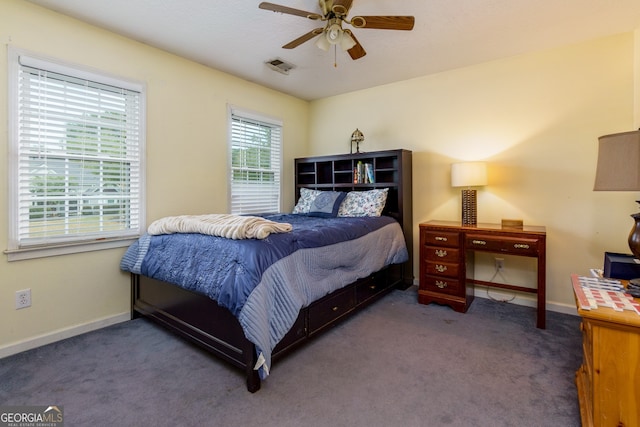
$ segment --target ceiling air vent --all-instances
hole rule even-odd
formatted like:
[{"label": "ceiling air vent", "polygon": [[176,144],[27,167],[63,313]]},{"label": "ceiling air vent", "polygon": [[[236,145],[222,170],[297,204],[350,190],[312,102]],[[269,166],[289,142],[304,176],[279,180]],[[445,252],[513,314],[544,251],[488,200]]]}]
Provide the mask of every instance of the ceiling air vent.
[{"label": "ceiling air vent", "polygon": [[266,62],[266,65],[270,67],[272,69],[280,73],[287,75],[289,74],[289,71],[295,67],[294,65],[283,61],[283,60],[278,59],[274,59]]}]

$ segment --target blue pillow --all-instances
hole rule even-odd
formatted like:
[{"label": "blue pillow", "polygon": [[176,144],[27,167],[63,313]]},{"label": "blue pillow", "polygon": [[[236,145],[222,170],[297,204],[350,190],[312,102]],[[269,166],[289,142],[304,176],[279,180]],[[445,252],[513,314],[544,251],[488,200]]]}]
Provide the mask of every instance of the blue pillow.
[{"label": "blue pillow", "polygon": [[342,202],[346,196],[346,192],[326,191],[322,191],[312,202],[307,216],[324,217],[336,217]]}]

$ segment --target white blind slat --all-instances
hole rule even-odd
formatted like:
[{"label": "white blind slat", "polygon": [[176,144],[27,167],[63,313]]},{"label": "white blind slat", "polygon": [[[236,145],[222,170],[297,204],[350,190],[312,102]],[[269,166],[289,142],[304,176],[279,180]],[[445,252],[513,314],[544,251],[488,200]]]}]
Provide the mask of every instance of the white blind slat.
[{"label": "white blind slat", "polygon": [[253,214],[280,211],[281,139],[281,131],[282,125],[276,121],[261,117],[255,114],[234,110],[231,115],[231,175],[230,180],[231,192],[231,212],[238,214]]},{"label": "white blind slat", "polygon": [[95,77],[95,74],[20,55],[17,76],[17,181],[17,234],[18,248],[65,242],[83,241],[97,238],[120,237],[134,235],[140,231],[142,189],[141,176],[142,128],[142,92],[134,85],[109,77],[94,81],[83,77]]}]

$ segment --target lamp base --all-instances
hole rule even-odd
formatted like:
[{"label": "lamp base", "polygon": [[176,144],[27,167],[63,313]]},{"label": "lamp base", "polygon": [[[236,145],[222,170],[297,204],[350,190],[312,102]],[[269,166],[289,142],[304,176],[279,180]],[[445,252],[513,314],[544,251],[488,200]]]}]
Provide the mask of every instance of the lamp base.
[{"label": "lamp base", "polygon": [[[477,191],[473,189],[463,189],[462,192],[462,226],[477,226]],[[638,228],[639,233],[639,237],[638,242],[640,243],[640,228]],[[636,224],[640,225],[637,221]]]}]

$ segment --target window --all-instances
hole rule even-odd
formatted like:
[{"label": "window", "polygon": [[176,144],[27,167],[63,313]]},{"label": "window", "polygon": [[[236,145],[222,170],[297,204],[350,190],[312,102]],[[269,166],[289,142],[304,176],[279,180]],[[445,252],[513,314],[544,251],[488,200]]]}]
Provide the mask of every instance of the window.
[{"label": "window", "polygon": [[282,124],[271,119],[231,108],[230,140],[231,172],[230,181],[231,213],[238,214],[276,213],[280,211],[281,142]]},{"label": "window", "polygon": [[[140,234],[144,220],[143,200],[144,86],[36,57],[11,48],[9,53],[10,127],[10,240],[8,253],[11,259],[23,259],[14,253],[38,251],[44,248],[75,247],[54,254],[101,248],[115,241],[134,238]],[[23,255],[24,258],[50,255],[44,254]],[[92,244],[83,249],[78,243]]]}]

